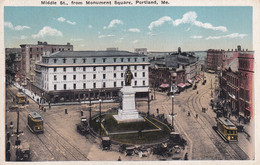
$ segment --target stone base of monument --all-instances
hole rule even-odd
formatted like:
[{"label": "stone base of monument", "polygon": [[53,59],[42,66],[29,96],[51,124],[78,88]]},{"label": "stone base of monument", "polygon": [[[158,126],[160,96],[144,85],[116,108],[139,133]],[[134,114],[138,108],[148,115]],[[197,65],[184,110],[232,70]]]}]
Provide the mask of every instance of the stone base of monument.
[{"label": "stone base of monument", "polygon": [[141,122],[145,121],[143,117],[141,117],[135,107],[135,92],[132,86],[125,86],[119,91],[121,92],[122,104],[122,109],[119,109],[118,111],[118,115],[113,115],[113,116],[118,123],[135,122]]}]

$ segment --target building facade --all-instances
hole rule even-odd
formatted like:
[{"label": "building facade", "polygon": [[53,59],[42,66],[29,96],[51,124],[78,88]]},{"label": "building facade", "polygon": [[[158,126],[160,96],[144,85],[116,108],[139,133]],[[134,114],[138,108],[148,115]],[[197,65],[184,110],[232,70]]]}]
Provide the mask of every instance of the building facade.
[{"label": "building facade", "polygon": [[65,45],[49,44],[46,42],[41,42],[39,40],[37,44],[22,44],[20,45],[22,50],[22,57],[18,74],[17,74],[19,78],[19,82],[23,85],[29,87],[27,88],[31,89],[31,85],[35,83],[35,75],[36,77],[35,68],[35,64],[40,61],[44,53],[47,52],[53,53],[57,51],[73,51],[73,45],[70,45],[70,43],[68,43]]},{"label": "building facade", "polygon": [[239,98],[240,82],[238,70],[238,58],[233,59],[229,64],[229,65],[225,67],[226,68],[222,70],[221,82],[222,92],[223,92],[222,97],[223,97],[225,102],[226,108],[228,111],[229,112],[234,114],[238,114],[239,106]]},{"label": "building facade", "polygon": [[222,63],[225,52],[226,51],[222,50],[209,49],[207,52],[207,69],[208,71],[212,71],[216,72],[220,71],[222,67]]},{"label": "building facade", "polygon": [[132,85],[135,90],[137,98],[147,94],[148,90],[149,77],[148,69],[149,65],[147,56],[125,51],[63,51],[44,55],[41,61],[36,66],[36,85],[38,88],[43,90],[43,94],[46,100],[53,102],[74,101],[94,99],[98,99],[101,97],[104,99],[113,99],[118,98],[118,92],[125,85],[124,77],[127,67],[130,67],[133,76]]},{"label": "building facade", "polygon": [[11,82],[12,81],[16,80],[17,74],[19,72],[21,60],[21,48],[6,48],[5,51],[6,68],[6,77],[7,81]]},{"label": "building facade", "polygon": [[249,118],[253,116],[254,105],[253,102],[253,86],[254,64],[254,53],[252,52],[247,52],[249,51],[245,52],[240,52],[238,56],[239,63],[239,67],[238,67],[240,83],[239,100],[239,113],[246,118]]}]

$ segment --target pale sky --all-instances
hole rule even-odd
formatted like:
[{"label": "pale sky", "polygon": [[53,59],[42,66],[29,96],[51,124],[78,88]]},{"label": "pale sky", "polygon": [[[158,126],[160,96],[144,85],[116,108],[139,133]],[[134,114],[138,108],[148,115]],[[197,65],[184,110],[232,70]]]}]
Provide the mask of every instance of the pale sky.
[{"label": "pale sky", "polygon": [[135,48],[146,48],[150,51],[176,51],[179,46],[184,50],[228,49],[234,49],[240,44],[244,49],[252,50],[252,7],[164,7],[159,7],[4,7],[4,23],[5,47],[20,47],[19,44],[37,44],[37,41],[46,41],[51,44],[65,44],[69,42],[74,46],[74,50],[104,50],[109,47],[117,47],[122,50],[134,51]]}]

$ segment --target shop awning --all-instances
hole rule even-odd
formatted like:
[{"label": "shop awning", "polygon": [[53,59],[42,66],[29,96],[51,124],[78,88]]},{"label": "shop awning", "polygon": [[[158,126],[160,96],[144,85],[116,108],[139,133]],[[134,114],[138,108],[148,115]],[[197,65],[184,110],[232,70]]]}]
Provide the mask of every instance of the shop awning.
[{"label": "shop awning", "polygon": [[183,88],[185,87],[185,84],[183,83],[181,83],[177,85],[180,87]]},{"label": "shop awning", "polygon": [[185,83],[185,86],[191,86],[193,84],[189,83]]},{"label": "shop awning", "polygon": [[194,82],[190,79],[186,80],[191,84]]},{"label": "shop awning", "polygon": [[162,84],[161,83],[160,88],[169,88],[169,84]]}]

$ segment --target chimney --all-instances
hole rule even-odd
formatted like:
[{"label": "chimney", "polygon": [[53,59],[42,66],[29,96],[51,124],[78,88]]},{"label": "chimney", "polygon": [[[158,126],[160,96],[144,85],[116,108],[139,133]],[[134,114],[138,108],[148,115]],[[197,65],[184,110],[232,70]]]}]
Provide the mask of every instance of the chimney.
[{"label": "chimney", "polygon": [[238,52],[239,51],[241,51],[241,46],[239,44],[237,47]]},{"label": "chimney", "polygon": [[68,45],[70,45],[69,41],[67,44]]},{"label": "chimney", "polygon": [[38,45],[42,45],[42,42],[38,41]]},{"label": "chimney", "polygon": [[47,44],[46,40],[44,43],[43,41],[43,45],[47,45]]},{"label": "chimney", "polygon": [[181,51],[181,47],[178,47],[178,52],[180,55]]},{"label": "chimney", "polygon": [[245,50],[248,51],[248,49]]}]

